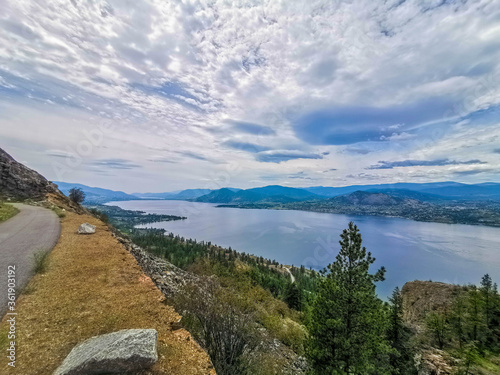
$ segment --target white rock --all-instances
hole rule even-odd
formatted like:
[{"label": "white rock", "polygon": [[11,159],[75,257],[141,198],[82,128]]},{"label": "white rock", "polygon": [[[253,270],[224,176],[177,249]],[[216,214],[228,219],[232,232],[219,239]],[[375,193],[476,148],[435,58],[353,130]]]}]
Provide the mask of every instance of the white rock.
[{"label": "white rock", "polygon": [[84,223],[80,225],[78,229],[78,234],[92,234],[96,232],[96,226],[92,225],[88,223]]},{"label": "white rock", "polygon": [[104,335],[93,337],[74,347],[58,369],[54,373],[54,375],[80,375],[105,374],[122,374],[145,369],[151,366],[158,361],[157,348],[157,338],[158,332],[154,329],[127,329]]}]

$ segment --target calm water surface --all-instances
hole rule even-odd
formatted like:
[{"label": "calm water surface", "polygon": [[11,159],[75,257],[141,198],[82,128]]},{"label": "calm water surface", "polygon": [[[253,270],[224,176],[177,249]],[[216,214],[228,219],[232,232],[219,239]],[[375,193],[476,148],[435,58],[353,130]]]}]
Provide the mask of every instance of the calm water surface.
[{"label": "calm water surface", "polygon": [[414,279],[440,281],[450,283],[479,283],[482,274],[489,273],[495,281],[500,283],[500,228],[453,224],[427,223],[395,218],[367,216],[354,216],[296,211],[217,208],[215,204],[178,201],[141,200],[108,203],[125,209],[140,210],[151,213],[187,216],[186,220],[151,224],[146,227],[162,228],[185,237],[208,241],[218,245],[277,260],[283,264],[304,265],[318,270],[333,261],[339,250],[338,237],[349,221],[354,221],[361,232],[364,246],[377,258],[374,267],[386,266],[386,281],[379,283],[376,291],[385,298],[394,288]]}]

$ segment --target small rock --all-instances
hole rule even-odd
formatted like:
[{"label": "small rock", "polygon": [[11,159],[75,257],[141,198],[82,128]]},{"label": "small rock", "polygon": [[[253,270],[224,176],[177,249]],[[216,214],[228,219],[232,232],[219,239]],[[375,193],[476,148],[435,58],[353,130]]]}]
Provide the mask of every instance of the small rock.
[{"label": "small rock", "polygon": [[80,225],[78,229],[78,234],[92,234],[96,232],[96,226],[92,225],[88,223],[84,223]]},{"label": "small rock", "polygon": [[81,375],[125,373],[141,370],[152,366],[158,360],[157,349],[157,338],[158,332],[154,329],[129,329],[90,338],[82,343],[73,348],[62,364],[54,373],[54,375]]},{"label": "small rock", "polygon": [[170,327],[172,331],[178,330],[182,328],[182,326],[181,319],[178,319],[180,320],[174,322],[170,322]]}]

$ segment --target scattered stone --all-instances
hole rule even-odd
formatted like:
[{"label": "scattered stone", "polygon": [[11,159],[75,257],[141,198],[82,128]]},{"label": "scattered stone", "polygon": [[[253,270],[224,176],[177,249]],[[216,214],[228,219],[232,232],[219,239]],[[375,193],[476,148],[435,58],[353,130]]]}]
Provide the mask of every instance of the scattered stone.
[{"label": "scattered stone", "polygon": [[96,232],[96,226],[92,225],[88,223],[84,223],[80,225],[78,229],[78,234],[92,234]]},{"label": "scattered stone", "polygon": [[157,338],[158,332],[154,329],[128,329],[91,338],[76,346],[65,359],[62,364],[54,373],[54,375],[80,375],[105,374],[121,374],[145,369],[150,367],[158,361],[157,348]]}]

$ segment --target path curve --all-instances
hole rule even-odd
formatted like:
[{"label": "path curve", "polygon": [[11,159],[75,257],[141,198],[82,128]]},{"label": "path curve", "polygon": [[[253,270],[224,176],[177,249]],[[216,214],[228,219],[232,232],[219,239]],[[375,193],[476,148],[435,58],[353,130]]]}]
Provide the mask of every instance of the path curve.
[{"label": "path curve", "polygon": [[51,250],[55,245],[59,239],[61,228],[59,219],[53,211],[45,208],[20,204],[12,204],[20,210],[18,214],[4,222],[0,223],[0,319],[7,311],[8,293],[7,274],[9,266],[15,265],[16,291],[16,297],[18,297],[20,292],[24,287],[32,276],[33,260],[33,254],[38,251],[43,250]]},{"label": "path curve", "polygon": [[285,269],[289,274],[291,279],[291,283],[294,283],[295,282],[295,278],[294,276],[288,267],[284,266],[286,267],[284,267]]}]

